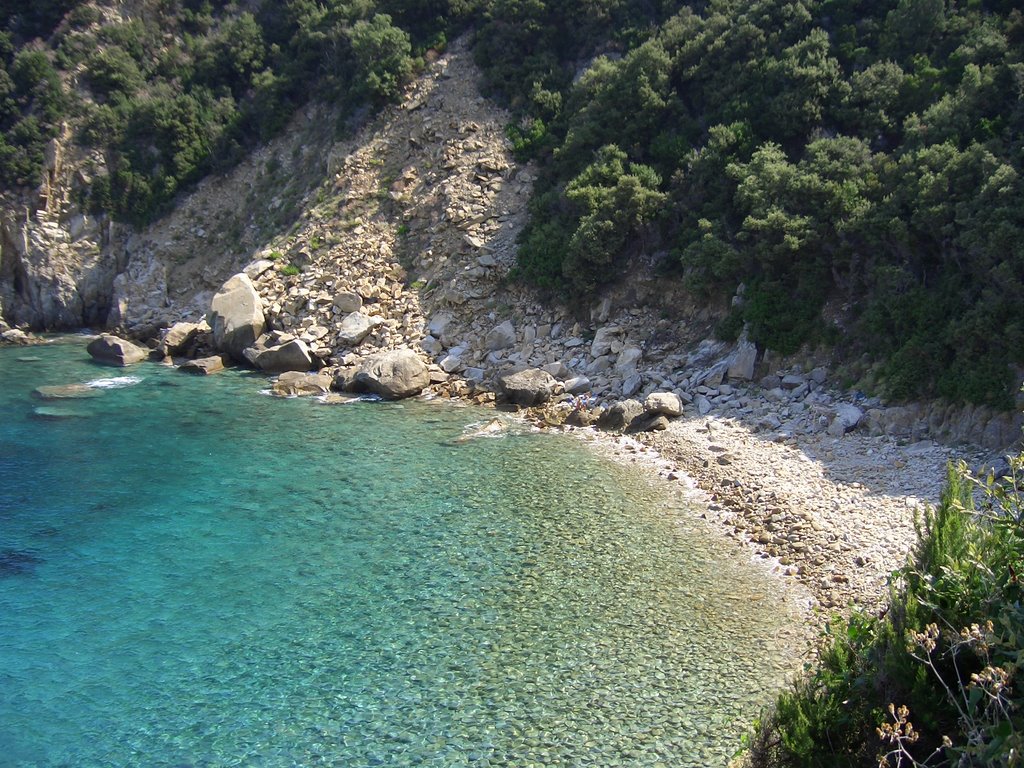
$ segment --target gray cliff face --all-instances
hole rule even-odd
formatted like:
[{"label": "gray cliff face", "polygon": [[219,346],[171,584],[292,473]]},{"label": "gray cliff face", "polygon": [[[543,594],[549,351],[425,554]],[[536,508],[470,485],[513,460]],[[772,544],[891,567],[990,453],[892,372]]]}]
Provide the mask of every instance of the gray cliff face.
[{"label": "gray cliff face", "polygon": [[117,259],[104,244],[109,242],[111,225],[105,221],[94,221],[78,214],[66,222],[37,217],[40,212],[23,209],[16,214],[6,210],[0,216],[0,303],[5,320],[14,325],[26,325],[35,330],[77,328],[85,326],[104,326],[110,309],[114,278],[118,271]]},{"label": "gray cliff face", "polygon": [[75,189],[87,181],[88,176],[82,171],[86,158],[67,158],[64,148],[71,140],[67,132],[51,142],[46,155],[45,173],[39,187],[31,192],[0,197],[0,313],[9,324],[28,326],[36,330],[105,326],[111,303],[114,277],[124,268],[115,248],[116,228],[107,218],[84,215],[73,201]]}]

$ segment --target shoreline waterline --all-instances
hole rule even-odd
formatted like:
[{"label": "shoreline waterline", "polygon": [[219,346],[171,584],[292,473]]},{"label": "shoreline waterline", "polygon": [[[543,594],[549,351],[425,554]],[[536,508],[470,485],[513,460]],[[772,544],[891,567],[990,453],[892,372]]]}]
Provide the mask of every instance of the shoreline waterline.
[{"label": "shoreline waterline", "polygon": [[[459,440],[494,411],[417,402],[335,405],[260,397],[264,377],[235,372],[198,380],[150,363],[130,369],[131,383],[63,350],[40,348],[31,352],[3,350],[5,445],[0,467],[18,474],[22,487],[7,482],[3,502],[9,516],[0,545],[11,567],[0,583],[0,609],[13,618],[2,631],[8,654],[0,675],[16,709],[3,714],[0,744],[27,764],[130,762],[164,765],[242,758],[251,764],[458,765],[584,764],[591,765],[724,765],[759,708],[798,662],[777,633],[791,606],[775,605],[776,582],[736,558],[736,545],[718,540],[624,468],[599,459],[576,441],[514,425],[504,437]],[[100,380],[102,396],[73,401],[77,419],[34,421],[34,387]]]}]

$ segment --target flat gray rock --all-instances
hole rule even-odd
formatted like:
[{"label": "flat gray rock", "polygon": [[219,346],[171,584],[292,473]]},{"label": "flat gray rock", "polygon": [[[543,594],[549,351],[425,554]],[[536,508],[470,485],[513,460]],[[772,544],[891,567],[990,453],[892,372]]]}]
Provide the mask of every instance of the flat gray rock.
[{"label": "flat gray rock", "polygon": [[87,346],[87,351],[95,361],[107,365],[125,367],[146,360],[149,356],[149,351],[129,341],[110,334],[103,334]]}]

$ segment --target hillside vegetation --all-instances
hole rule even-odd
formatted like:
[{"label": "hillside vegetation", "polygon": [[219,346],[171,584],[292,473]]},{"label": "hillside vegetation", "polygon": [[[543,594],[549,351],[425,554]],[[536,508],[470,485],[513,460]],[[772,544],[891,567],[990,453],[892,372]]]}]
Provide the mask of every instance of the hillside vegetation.
[{"label": "hillside vegetation", "polygon": [[39,174],[46,140],[57,134],[63,121],[73,122],[78,141],[101,150],[105,160],[86,193],[85,206],[139,224],[164,211],[179,191],[210,172],[231,167],[252,147],[278,133],[298,106],[312,97],[337,103],[342,112],[377,106],[395,97],[419,63],[418,55],[431,45],[443,45],[446,31],[464,18],[447,3],[295,1],[244,5],[204,0],[123,3],[56,1],[48,3],[16,3],[0,22],[0,100],[0,184],[7,187],[33,186]]},{"label": "hillside vegetation", "polygon": [[[879,362],[868,382],[897,398],[928,395],[1007,406],[1015,384],[1009,363],[1024,363],[1024,229],[1020,173],[1024,130],[1024,17],[1013,2],[916,0],[882,3],[835,0],[812,2],[715,0],[678,9],[666,18],[653,3],[605,3],[605,14],[580,19],[564,3],[497,3],[479,48],[492,90],[522,108],[525,118],[513,131],[523,152],[539,157],[545,169],[520,257],[523,275],[556,291],[584,297],[617,278],[630,253],[660,251],[665,268],[697,290],[728,297],[743,283],[746,297],[719,330],[733,338],[746,323],[756,342],[787,354],[805,343],[842,341],[846,355]],[[590,34],[599,18],[607,27],[606,44],[589,49],[578,37]],[[590,50],[607,51],[569,83],[578,59]],[[536,28],[528,56],[501,55]],[[827,300],[840,309],[840,325],[821,320]]]},{"label": "hillside vegetation", "polygon": [[519,253],[518,276],[582,307],[618,279],[634,256],[657,257],[665,275],[722,304],[741,293],[718,333],[731,340],[745,327],[759,345],[787,355],[805,344],[834,345],[848,365],[850,382],[897,399],[926,396],[1010,408],[1024,354],[1024,202],[1020,178],[1024,136],[1024,16],[1012,0],[896,0],[881,4],[862,0],[721,0],[699,3],[617,0],[559,3],[548,0],[376,0],[236,4],[195,0],[128,3],[19,0],[0,22],[0,185],[33,186],[47,140],[69,119],[82,140],[103,155],[82,203],[138,224],[167,208],[179,191],[211,171],[228,167],[256,143],[278,132],[296,106],[316,95],[356,115],[394,98],[424,56],[460,30],[473,29],[486,92],[519,115],[508,133],[522,156],[536,159],[542,171]]}]

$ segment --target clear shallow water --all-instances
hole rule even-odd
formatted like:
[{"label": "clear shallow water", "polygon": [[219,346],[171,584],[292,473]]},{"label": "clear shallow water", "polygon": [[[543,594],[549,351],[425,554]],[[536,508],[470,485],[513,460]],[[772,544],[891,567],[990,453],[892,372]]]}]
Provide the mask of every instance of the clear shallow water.
[{"label": "clear shallow water", "polygon": [[[778,603],[778,584],[744,562],[744,555],[670,509],[644,482],[566,438],[526,434],[453,442],[490,413],[424,403],[330,405],[265,397],[263,378],[231,372],[198,379],[149,363],[124,371],[92,365],[81,344],[0,350],[0,766],[710,766],[725,765],[747,723],[793,664],[777,631],[793,618]],[[92,382],[99,397],[45,402],[31,396],[36,386]]]}]

